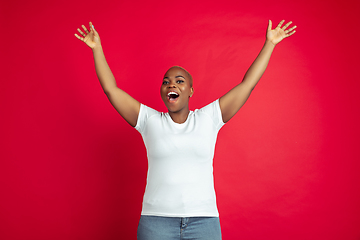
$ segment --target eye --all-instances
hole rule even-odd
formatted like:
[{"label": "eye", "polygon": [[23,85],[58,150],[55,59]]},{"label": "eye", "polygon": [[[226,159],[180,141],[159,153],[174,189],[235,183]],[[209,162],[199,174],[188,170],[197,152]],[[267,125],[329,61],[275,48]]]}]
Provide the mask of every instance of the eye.
[{"label": "eye", "polygon": [[161,84],[166,85],[170,83],[167,81],[163,81],[163,83]]},{"label": "eye", "polygon": [[184,83],[184,81],[182,80],[177,80],[177,83],[181,84],[179,83]]}]

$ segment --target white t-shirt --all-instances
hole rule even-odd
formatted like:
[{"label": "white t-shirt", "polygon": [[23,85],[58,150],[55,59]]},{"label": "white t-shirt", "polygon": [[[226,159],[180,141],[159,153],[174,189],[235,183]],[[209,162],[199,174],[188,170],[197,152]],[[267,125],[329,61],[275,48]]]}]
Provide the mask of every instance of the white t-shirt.
[{"label": "white t-shirt", "polygon": [[142,215],[166,216],[170,217],[219,216],[216,204],[216,200],[213,177],[213,160],[216,140],[218,132],[224,124],[219,104],[219,99],[202,108],[190,112],[188,118],[184,123],[180,124],[174,122],[168,113],[162,113],[155,110],[144,105],[141,105],[137,123],[135,127],[141,134],[147,150],[148,163],[147,184],[143,200]]}]

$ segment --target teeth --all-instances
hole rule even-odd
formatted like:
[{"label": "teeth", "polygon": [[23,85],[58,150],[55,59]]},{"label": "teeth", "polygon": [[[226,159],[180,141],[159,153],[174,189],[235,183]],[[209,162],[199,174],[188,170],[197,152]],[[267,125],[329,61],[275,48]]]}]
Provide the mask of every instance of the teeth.
[{"label": "teeth", "polygon": [[167,94],[169,97],[172,93],[173,94],[178,96],[179,94],[175,92],[172,91]]}]

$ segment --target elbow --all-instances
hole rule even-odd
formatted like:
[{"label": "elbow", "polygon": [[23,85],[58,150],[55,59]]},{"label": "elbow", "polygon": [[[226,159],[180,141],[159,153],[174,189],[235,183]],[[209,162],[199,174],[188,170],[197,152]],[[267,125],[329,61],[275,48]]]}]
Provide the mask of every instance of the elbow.
[{"label": "elbow", "polygon": [[240,87],[250,94],[254,89],[256,85],[257,84],[252,84],[249,82],[247,82],[243,81],[243,82],[238,85],[240,85],[243,87]]},{"label": "elbow", "polygon": [[110,89],[107,89],[103,88],[103,90],[106,96],[107,95],[108,96],[109,95],[111,91],[108,90]]},{"label": "elbow", "polygon": [[109,98],[111,97],[112,94],[113,96],[114,88],[103,88],[103,90],[106,96]]},{"label": "elbow", "polygon": [[111,93],[112,92],[108,89],[103,88],[103,90],[106,96],[109,98],[109,97]]},{"label": "elbow", "polygon": [[[115,98],[120,94],[118,93],[122,92],[121,89],[117,88],[119,87],[115,86],[113,87],[103,88],[103,90],[108,99],[111,101],[110,99]],[[119,91],[120,89],[120,92]]]}]

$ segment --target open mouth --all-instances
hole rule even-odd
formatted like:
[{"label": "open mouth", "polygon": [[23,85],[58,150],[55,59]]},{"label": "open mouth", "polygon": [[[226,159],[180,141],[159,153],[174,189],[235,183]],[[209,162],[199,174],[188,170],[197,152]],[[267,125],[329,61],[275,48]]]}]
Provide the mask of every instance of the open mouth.
[{"label": "open mouth", "polygon": [[167,97],[170,102],[175,101],[176,101],[179,96],[179,94],[173,91],[172,91],[168,93],[167,96]]}]

